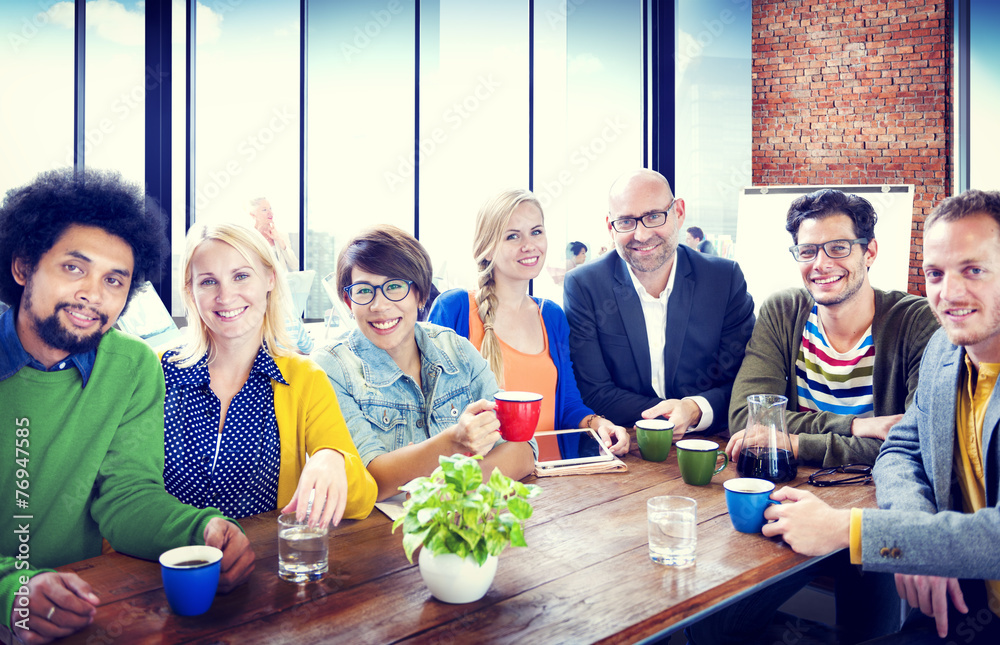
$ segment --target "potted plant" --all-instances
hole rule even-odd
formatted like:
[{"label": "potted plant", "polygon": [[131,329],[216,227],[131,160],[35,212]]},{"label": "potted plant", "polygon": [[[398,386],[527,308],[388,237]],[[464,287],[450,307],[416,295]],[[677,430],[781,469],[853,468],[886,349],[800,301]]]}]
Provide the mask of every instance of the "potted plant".
[{"label": "potted plant", "polygon": [[411,563],[414,551],[422,545],[419,561],[420,572],[432,595],[445,602],[454,603],[474,602],[484,596],[495,575],[498,555],[509,545],[526,546],[522,523],[532,516],[533,509],[527,500],[541,493],[540,487],[512,480],[495,469],[487,482],[483,482],[479,456],[455,455],[451,457],[441,456],[438,467],[427,477],[416,478],[400,488],[410,495],[404,504],[405,514],[393,522],[393,533],[398,526],[403,525],[403,548]]}]

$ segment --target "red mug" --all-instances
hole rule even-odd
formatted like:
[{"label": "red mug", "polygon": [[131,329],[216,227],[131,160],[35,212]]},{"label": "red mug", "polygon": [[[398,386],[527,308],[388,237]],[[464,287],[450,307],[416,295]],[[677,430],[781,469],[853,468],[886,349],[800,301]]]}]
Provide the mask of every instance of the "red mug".
[{"label": "red mug", "polygon": [[496,414],[501,425],[500,430],[501,437],[508,441],[527,441],[532,438],[538,423],[541,407],[542,395],[530,392],[512,391],[505,391],[495,394]]}]

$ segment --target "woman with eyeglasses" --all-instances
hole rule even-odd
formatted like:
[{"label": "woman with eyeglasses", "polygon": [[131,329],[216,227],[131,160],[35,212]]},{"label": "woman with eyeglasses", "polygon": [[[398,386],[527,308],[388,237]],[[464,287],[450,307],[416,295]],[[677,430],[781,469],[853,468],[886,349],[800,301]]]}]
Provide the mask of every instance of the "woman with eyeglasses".
[{"label": "woman with eyeglasses", "polygon": [[398,488],[414,478],[427,475],[437,467],[439,457],[461,453],[483,455],[482,474],[488,479],[495,467],[508,476],[519,480],[534,470],[534,442],[502,442],[493,399],[499,388],[487,363],[467,340],[441,326],[416,322],[431,290],[432,264],[424,247],[407,232],[389,225],[366,230],[349,242],[339,255],[336,272],[339,289],[358,327],[343,340],[314,355],[333,385],[360,456],[377,483],[379,501],[399,493]]},{"label": "woman with eyeglasses", "polygon": [[238,224],[198,225],[189,232],[183,265],[183,296],[188,315],[187,338],[181,346],[162,355],[165,384],[165,489],[182,501],[198,507],[215,507],[230,517],[240,518],[280,508],[309,519],[310,525],[338,524],[341,518],[365,518],[373,507],[377,490],[354,446],[328,379],[312,361],[297,354],[286,330],[287,286],[276,270],[274,257],[264,237],[251,227]]},{"label": "woman with eyeglasses", "polygon": [[[545,262],[547,242],[541,205],[529,190],[513,189],[502,192],[485,202],[478,213],[473,248],[478,271],[478,291],[450,290],[436,300],[428,320],[449,327],[469,338],[487,360],[498,381],[505,389],[529,391],[542,394],[542,411],[536,431],[588,427],[596,431],[609,449],[620,456],[629,450],[629,437],[625,429],[598,415],[584,405],[577,386],[569,353],[569,329],[565,315],[557,303],[527,295],[529,282],[540,274]],[[539,437],[542,459],[574,458],[596,450],[596,446],[581,444],[579,434]]]}]

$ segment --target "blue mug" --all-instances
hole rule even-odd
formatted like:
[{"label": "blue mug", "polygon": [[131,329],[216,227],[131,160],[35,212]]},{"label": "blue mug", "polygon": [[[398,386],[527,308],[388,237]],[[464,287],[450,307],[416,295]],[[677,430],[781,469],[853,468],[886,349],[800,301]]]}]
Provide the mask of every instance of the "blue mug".
[{"label": "blue mug", "polygon": [[754,478],[736,478],[724,481],[726,503],[733,526],[738,531],[746,533],[759,533],[767,521],[764,517],[764,511],[768,505],[780,503],[769,498],[775,487],[774,483],[766,480]]},{"label": "blue mug", "polygon": [[170,606],[174,613],[183,616],[195,616],[207,612],[214,600],[220,576],[222,553],[220,549],[208,546],[193,545],[173,549],[163,553],[159,558],[164,589]]}]

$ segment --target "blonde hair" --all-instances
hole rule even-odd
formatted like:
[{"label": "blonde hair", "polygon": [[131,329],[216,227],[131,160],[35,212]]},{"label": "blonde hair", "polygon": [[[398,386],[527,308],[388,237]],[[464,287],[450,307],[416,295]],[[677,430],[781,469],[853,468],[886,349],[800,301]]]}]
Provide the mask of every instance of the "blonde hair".
[{"label": "blonde hair", "polygon": [[479,317],[484,326],[484,336],[480,352],[487,361],[499,384],[503,388],[504,378],[504,369],[502,353],[498,337],[493,330],[496,315],[497,299],[495,294],[494,261],[513,212],[522,203],[531,203],[541,212],[544,223],[544,214],[540,203],[530,191],[522,189],[508,189],[488,200],[483,204],[477,215],[473,249],[477,269],[478,289],[476,296]]},{"label": "blonde hair", "polygon": [[208,362],[213,361],[215,353],[208,327],[198,314],[193,295],[191,267],[193,256],[198,247],[207,240],[217,240],[233,247],[253,266],[256,261],[274,275],[274,289],[268,294],[263,323],[261,340],[272,357],[293,355],[294,343],[285,328],[285,320],[291,317],[290,302],[290,292],[283,274],[278,271],[265,238],[254,228],[235,223],[195,225],[188,233],[182,269],[183,284],[182,293],[188,321],[186,341],[169,360],[177,363],[180,368],[189,367],[197,363],[205,353],[209,353]]}]

